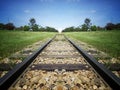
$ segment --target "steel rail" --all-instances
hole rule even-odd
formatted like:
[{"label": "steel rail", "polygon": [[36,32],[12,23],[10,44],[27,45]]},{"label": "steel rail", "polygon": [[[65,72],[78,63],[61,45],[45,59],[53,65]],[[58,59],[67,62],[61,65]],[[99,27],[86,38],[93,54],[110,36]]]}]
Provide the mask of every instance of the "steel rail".
[{"label": "steel rail", "polygon": [[78,46],[72,41],[65,36],[65,37],[78,51],[78,53],[79,51],[86,60],[93,68],[103,79],[113,90],[120,90],[120,78],[119,78],[116,76],[109,70],[104,66],[98,62],[97,61],[95,58],[88,54],[88,53]]},{"label": "steel rail", "polygon": [[[78,46],[72,41],[65,36],[66,39],[81,53],[86,60],[93,68],[104,80],[113,90],[119,90],[120,88],[120,79],[113,74],[112,72],[107,69],[101,64],[96,61],[93,57],[88,54]],[[42,51],[55,37],[54,38],[50,40],[46,43],[40,48],[39,49],[39,50],[35,52],[27,58],[21,63],[16,66],[15,68],[10,71],[4,76],[0,79],[0,90],[7,90],[16,80],[16,79],[20,77],[27,68],[34,60]],[[71,67],[73,70],[74,69],[78,69],[79,67],[79,65],[77,66],[72,67],[70,66],[72,65],[67,65],[69,66],[65,66],[63,67],[69,70],[68,67]],[[60,65],[54,66],[54,67],[50,65],[51,66],[47,65],[50,67],[53,67],[53,69],[57,67],[58,69],[62,69],[60,67],[64,65]],[[40,64],[41,68],[48,70],[50,69],[44,65],[43,66],[41,65]],[[83,67],[84,69],[84,66]]]},{"label": "steel rail", "polygon": [[36,51],[31,55],[29,56],[24,60],[23,61],[23,62],[17,65],[10,71],[1,78],[0,79],[0,90],[5,90],[9,89],[10,86],[15,82],[17,78],[19,78],[28,67],[34,60],[38,55],[39,54],[40,54],[45,47],[56,37],[54,36],[53,38],[48,41],[43,45]]}]

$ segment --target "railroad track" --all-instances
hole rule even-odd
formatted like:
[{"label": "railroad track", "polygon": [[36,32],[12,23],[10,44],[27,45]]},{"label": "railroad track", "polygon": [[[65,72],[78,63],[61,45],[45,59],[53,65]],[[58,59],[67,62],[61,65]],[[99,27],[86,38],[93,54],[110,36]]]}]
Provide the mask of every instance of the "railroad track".
[{"label": "railroad track", "polygon": [[119,90],[120,88],[120,79],[118,78],[108,70],[102,65],[95,60],[94,58],[89,55],[79,47],[76,45],[70,40],[63,35],[61,34],[59,34],[54,37],[54,38],[50,40],[37,51],[29,57],[25,59],[22,63],[18,64],[14,69],[9,72],[3,77],[0,80],[0,90],[8,90],[6,89],[13,90],[113,90]]}]

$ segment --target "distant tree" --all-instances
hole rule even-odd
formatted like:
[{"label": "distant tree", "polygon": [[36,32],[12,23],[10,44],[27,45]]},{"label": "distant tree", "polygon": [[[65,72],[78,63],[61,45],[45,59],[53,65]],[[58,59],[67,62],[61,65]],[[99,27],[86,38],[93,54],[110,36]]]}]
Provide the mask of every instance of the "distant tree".
[{"label": "distant tree", "polygon": [[23,26],[19,26],[21,27],[16,27],[15,30],[19,31],[23,31]]},{"label": "distant tree", "polygon": [[50,32],[51,30],[52,32],[52,28],[47,26],[45,29],[47,29],[45,30]]},{"label": "distant tree", "polygon": [[40,27],[39,30],[39,31],[46,32],[58,32],[55,28],[47,26],[47,27],[38,26]]},{"label": "distant tree", "polygon": [[88,18],[87,17],[84,21],[85,26],[86,24],[87,30],[87,31],[90,30],[91,22],[90,24],[91,20]]},{"label": "distant tree", "polygon": [[97,27],[98,26],[94,25],[90,27],[91,31],[97,31]]},{"label": "distant tree", "polygon": [[29,31],[30,29],[30,27],[26,25],[24,26],[23,27],[24,32],[25,31]]},{"label": "distant tree", "polygon": [[103,27],[97,26],[97,30],[102,31],[102,30],[106,30],[105,27]]},{"label": "distant tree", "polygon": [[84,31],[87,31],[88,29],[87,25],[85,24],[83,24],[81,28],[83,32]]},{"label": "distant tree", "polygon": [[111,30],[115,29],[115,24],[111,23],[107,23],[105,27],[107,30]]},{"label": "distant tree", "polygon": [[62,31],[65,32],[70,32],[75,31],[75,28],[73,27],[70,27],[66,28]]},{"label": "distant tree", "polygon": [[5,29],[10,30],[14,30],[15,28],[14,24],[12,23],[8,23],[5,25]]},{"label": "distant tree", "polygon": [[120,23],[117,23],[115,26],[116,30],[120,30]]},{"label": "distant tree", "polygon": [[5,29],[5,25],[2,23],[0,23],[0,30],[4,30]]},{"label": "distant tree", "polygon": [[45,31],[52,32],[56,32],[58,31],[54,28],[50,27],[47,26],[45,29]]},{"label": "distant tree", "polygon": [[29,21],[30,23],[29,24],[32,31],[33,31],[34,25],[36,24],[36,20],[33,18],[32,17]]},{"label": "distant tree", "polygon": [[41,32],[45,32],[46,31],[44,27],[40,27],[39,30]]},{"label": "distant tree", "polygon": [[36,24],[32,27],[33,31],[39,31],[39,25]]},{"label": "distant tree", "polygon": [[77,32],[81,31],[81,28],[79,27],[77,27],[73,29]]}]

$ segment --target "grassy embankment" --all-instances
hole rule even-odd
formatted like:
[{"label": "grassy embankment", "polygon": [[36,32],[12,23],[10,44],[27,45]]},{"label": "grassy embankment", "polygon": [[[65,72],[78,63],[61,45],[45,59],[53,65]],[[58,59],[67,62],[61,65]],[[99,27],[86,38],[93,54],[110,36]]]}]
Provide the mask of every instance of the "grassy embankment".
[{"label": "grassy embankment", "polygon": [[120,59],[120,31],[98,31],[94,32],[72,32],[64,33],[68,36],[76,39],[87,43],[91,45],[92,45],[100,50],[105,52],[114,57],[118,58],[119,57]]},{"label": "grassy embankment", "polygon": [[50,38],[48,37],[52,38],[55,34],[56,33],[46,32],[29,32],[25,31],[27,32],[23,31],[0,31],[0,58],[3,58],[8,56],[17,51],[22,49],[28,45],[32,44],[38,41],[43,40],[46,38]]}]

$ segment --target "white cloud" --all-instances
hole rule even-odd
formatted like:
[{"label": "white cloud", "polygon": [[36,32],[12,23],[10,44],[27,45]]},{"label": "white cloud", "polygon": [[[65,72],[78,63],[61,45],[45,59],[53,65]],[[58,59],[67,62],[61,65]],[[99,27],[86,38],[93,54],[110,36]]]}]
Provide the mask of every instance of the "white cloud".
[{"label": "white cloud", "polygon": [[92,13],[96,13],[96,10],[91,10],[90,12]]},{"label": "white cloud", "polygon": [[29,10],[24,10],[24,13],[31,13],[31,11]]}]

